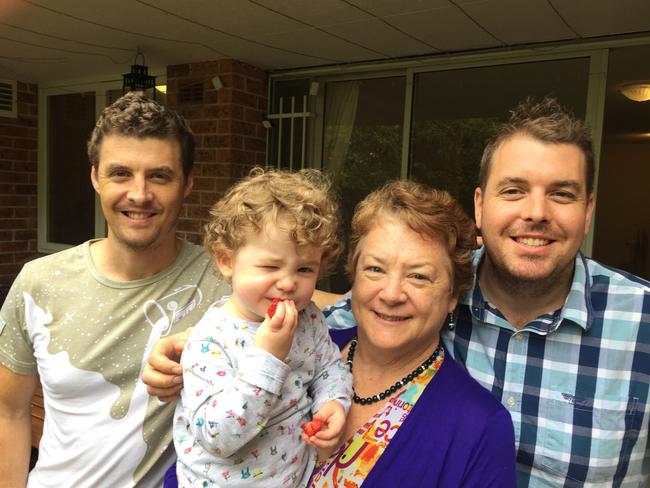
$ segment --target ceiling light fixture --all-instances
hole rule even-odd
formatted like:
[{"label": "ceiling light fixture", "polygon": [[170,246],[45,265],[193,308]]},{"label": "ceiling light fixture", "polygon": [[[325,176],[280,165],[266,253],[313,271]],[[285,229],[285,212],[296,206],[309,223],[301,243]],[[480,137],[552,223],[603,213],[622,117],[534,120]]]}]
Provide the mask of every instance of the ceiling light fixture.
[{"label": "ceiling light fixture", "polygon": [[[145,64],[145,59],[143,54],[138,50],[134,60],[134,64],[131,67],[130,73],[123,74],[123,92],[132,91],[145,91],[153,88],[153,97],[155,100],[155,76],[148,75],[148,68]],[[142,64],[137,64],[138,57],[142,57]]]},{"label": "ceiling light fixture", "polygon": [[650,100],[650,83],[632,83],[624,85],[620,88],[620,92],[627,98],[630,100],[638,102],[642,102]]}]

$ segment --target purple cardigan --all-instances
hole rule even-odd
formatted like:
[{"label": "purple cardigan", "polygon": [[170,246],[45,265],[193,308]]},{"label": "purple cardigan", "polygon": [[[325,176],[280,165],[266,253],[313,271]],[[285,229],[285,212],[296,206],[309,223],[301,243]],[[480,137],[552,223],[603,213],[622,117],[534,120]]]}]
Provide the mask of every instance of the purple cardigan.
[{"label": "purple cardigan", "polygon": [[[512,421],[506,409],[488,392],[459,367],[445,350],[445,359],[441,368],[418,399],[409,415],[393,437],[364,482],[362,487],[422,487],[467,488],[478,487],[516,488],[515,469],[515,443]],[[356,327],[343,330],[330,330],[330,335],[339,348],[343,348],[356,334]],[[177,487],[175,464],[166,472],[164,488]]]},{"label": "purple cardigan", "polygon": [[[508,411],[485,389],[458,365],[445,350],[445,359],[440,369],[419,398],[407,418],[393,437],[364,482],[363,487],[461,487],[486,487],[505,488],[516,487],[515,464],[515,442],[512,422]],[[342,349],[356,334],[356,328],[329,331],[335,343]]]}]

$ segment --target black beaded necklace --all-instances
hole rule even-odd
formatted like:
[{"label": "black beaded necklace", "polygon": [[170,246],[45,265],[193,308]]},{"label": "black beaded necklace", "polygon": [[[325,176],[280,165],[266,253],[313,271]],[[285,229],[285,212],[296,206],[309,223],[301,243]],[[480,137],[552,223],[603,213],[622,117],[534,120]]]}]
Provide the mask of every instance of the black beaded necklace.
[{"label": "black beaded necklace", "polygon": [[[440,343],[432,354],[419,366],[406,376],[387,389],[385,391],[373,396],[363,398],[358,396],[353,386],[353,401],[358,404],[365,405],[374,403],[384,399],[396,392],[401,387],[409,383],[415,378],[421,374],[433,364],[440,354],[441,348]],[[354,337],[350,343],[350,344],[347,356],[347,363],[352,373],[353,361],[354,354],[358,341],[358,337]]]}]

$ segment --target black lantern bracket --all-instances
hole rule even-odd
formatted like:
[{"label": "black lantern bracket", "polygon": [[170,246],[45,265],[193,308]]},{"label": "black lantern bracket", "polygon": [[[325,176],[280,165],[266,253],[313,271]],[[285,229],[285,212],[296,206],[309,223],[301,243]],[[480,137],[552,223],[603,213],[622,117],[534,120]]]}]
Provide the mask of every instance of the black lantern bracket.
[{"label": "black lantern bracket", "polygon": [[[155,100],[155,81],[156,77],[148,74],[148,68],[145,64],[145,59],[143,54],[139,49],[134,59],[134,63],[131,67],[131,72],[123,74],[123,93],[130,91],[145,91],[149,89],[153,89],[153,96]],[[142,64],[138,64],[138,60],[139,56],[142,60]]]}]

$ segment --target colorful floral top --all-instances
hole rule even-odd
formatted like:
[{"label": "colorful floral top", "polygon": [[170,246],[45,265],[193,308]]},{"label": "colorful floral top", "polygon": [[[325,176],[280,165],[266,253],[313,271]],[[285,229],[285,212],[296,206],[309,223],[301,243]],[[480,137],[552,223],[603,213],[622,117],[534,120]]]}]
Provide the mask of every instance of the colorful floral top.
[{"label": "colorful floral top", "polygon": [[444,350],[441,349],[440,355],[426,371],[393,395],[367,423],[362,426],[352,438],[347,441],[324,462],[318,464],[313,473],[310,486],[316,488],[356,487],[361,485],[390,442],[393,436],[403,423],[423,391],[436,374],[444,361]]}]

